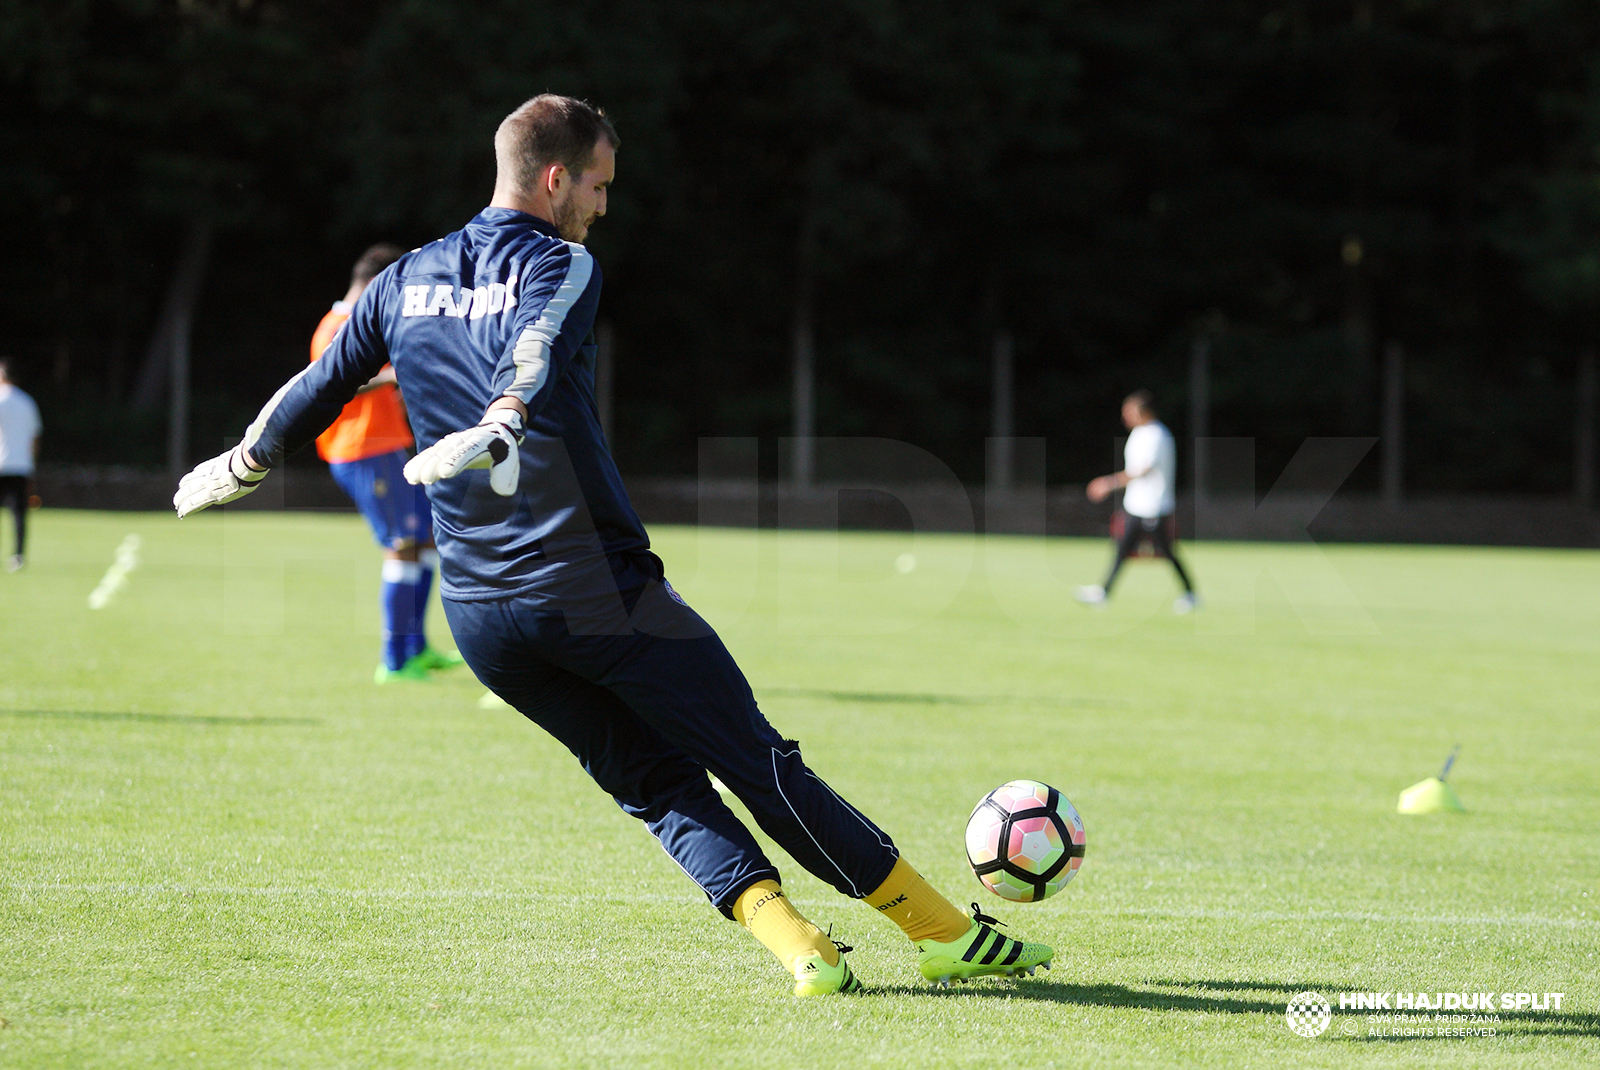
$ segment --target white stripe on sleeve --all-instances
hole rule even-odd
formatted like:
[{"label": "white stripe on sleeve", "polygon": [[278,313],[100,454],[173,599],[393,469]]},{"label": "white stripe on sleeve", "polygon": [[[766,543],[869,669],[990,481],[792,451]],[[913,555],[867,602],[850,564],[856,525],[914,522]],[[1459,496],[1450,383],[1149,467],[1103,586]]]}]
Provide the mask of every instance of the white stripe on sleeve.
[{"label": "white stripe on sleeve", "polygon": [[[269,420],[288,392],[315,367],[315,363],[310,363],[281,387],[260,411],[257,417],[247,429],[243,444],[246,451],[250,451],[259,440]],[[257,464],[262,463],[258,458]]]},{"label": "white stripe on sleeve", "polygon": [[517,398],[529,405],[548,377],[552,348],[562,329],[567,314],[586,289],[592,274],[593,260],[583,245],[568,242],[571,259],[565,278],[547,302],[537,320],[522,331],[513,349],[515,377],[506,394]]}]

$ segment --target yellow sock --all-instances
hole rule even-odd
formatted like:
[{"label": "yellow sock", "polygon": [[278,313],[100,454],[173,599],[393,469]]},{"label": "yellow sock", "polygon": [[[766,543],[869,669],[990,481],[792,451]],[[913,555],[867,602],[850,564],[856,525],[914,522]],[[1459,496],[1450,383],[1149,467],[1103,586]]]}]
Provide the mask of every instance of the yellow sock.
[{"label": "yellow sock", "polygon": [[913,942],[930,939],[940,942],[951,942],[967,932],[972,922],[925,880],[902,858],[898,858],[890,874],[880,886],[865,897],[865,901],[899,926]]},{"label": "yellow sock", "polygon": [[770,880],[761,880],[745,889],[735,901],[734,916],[792,972],[796,961],[800,957],[820,952],[828,966],[837,966],[840,955],[830,939],[794,908],[777,883]]}]

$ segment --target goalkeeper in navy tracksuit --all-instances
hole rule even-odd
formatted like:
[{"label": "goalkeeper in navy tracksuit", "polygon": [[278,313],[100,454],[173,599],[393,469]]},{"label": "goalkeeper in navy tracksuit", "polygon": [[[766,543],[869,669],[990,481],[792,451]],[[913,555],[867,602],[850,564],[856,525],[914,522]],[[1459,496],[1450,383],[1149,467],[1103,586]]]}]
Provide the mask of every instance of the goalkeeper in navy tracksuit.
[{"label": "goalkeeper in navy tracksuit", "polygon": [[667,583],[602,437],[594,399],[594,322],[601,272],[581,242],[605,208],[618,138],[604,115],[584,102],[548,95],[532,99],[508,116],[496,133],[497,181],[492,203],[462,230],[407,254],[372,281],[325,355],[276,392],[235,449],[200,466],[183,480],[174,501],[180,516],[245,494],[290,452],[313,440],[386,362],[393,363],[420,451],[405,467],[406,479],[427,485],[441,565],[440,592],[459,649],[483,684],[567,746],[597,783],[650,831],[721,912],[741,922],[791,970],[801,995],[852,991],[858,984],[836,947],[782,895],[778,872],[709,782],[708,770],[741,799],[765,831],[807,869],[848,896],[863,899],[900,925],[918,947],[920,971],[932,981],[1025,972],[1050,961],[1050,948],[1013,940],[957,910],[901,859],[891,839],[805,767],[797,743],[783,738],[761,715],[748,683],[714,632]]}]

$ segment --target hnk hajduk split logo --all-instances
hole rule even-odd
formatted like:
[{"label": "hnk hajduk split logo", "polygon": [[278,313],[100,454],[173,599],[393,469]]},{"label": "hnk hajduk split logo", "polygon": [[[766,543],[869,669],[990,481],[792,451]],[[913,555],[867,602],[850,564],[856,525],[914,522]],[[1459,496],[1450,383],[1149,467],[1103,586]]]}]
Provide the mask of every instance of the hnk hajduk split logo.
[{"label": "hnk hajduk split logo", "polygon": [[[1454,992],[1392,991],[1380,992],[1339,993],[1336,1001],[1341,1012],[1352,1011],[1364,1018],[1366,1037],[1472,1037],[1500,1035],[1501,1011],[1521,1017],[1561,1013],[1566,992],[1518,992],[1460,991]],[[1331,1026],[1333,1007],[1319,992],[1304,991],[1289,999],[1284,1018],[1292,1032],[1309,1039],[1321,1036]],[[1342,1019],[1341,1032],[1348,1037],[1355,1037],[1364,1029],[1353,1016]]]},{"label": "hnk hajduk split logo", "polygon": [[1290,1029],[1300,1036],[1314,1038],[1326,1031],[1332,1021],[1332,1011],[1329,1002],[1317,992],[1307,991],[1295,995],[1288,1002],[1285,1014],[1286,1021]]}]

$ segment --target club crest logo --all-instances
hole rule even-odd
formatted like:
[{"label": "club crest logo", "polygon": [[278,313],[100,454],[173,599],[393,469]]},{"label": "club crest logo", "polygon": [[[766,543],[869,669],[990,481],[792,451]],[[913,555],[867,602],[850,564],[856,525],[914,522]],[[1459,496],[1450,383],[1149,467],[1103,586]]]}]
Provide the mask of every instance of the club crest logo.
[{"label": "club crest logo", "polygon": [[1332,1018],[1331,1007],[1328,1001],[1317,992],[1307,991],[1293,996],[1288,1002],[1285,1014],[1286,1022],[1291,1030],[1302,1037],[1313,1038],[1321,1035],[1329,1027]]}]

